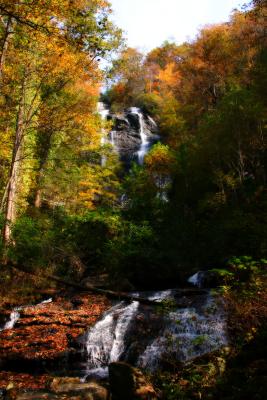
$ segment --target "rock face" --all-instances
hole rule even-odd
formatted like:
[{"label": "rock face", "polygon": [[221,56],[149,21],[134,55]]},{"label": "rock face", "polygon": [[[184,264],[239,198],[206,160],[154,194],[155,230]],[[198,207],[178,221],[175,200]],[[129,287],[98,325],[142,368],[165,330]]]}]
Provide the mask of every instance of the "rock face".
[{"label": "rock face", "polygon": [[15,389],[7,390],[5,394],[5,400],[39,400],[43,399],[58,400],[64,400],[68,399],[77,400],[108,400],[108,390],[104,387],[95,382],[85,383],[80,382],[79,378],[55,378],[52,382],[49,393],[48,391],[18,391]]},{"label": "rock face", "polygon": [[109,134],[106,142],[110,143],[119,154],[121,161],[128,165],[133,161],[141,163],[142,159],[140,156],[140,151],[146,153],[154,143],[159,140],[157,124],[155,122],[151,117],[138,108],[134,107],[125,110],[124,112],[116,114],[110,113],[109,111],[103,103],[99,103],[99,112],[103,118],[113,122],[113,126],[112,130]]},{"label": "rock face", "polygon": [[158,399],[157,395],[153,387],[146,379],[140,370],[137,369],[126,363],[119,362],[109,364],[109,369],[110,389],[112,397],[112,400],[154,400]]}]

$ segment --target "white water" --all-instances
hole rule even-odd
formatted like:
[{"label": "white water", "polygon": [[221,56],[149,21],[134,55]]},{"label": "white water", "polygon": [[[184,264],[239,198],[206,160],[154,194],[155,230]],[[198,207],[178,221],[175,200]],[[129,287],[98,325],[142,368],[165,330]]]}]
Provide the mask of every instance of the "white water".
[{"label": "white water", "polygon": [[157,369],[163,360],[178,360],[183,362],[187,362],[195,358],[220,348],[227,345],[226,322],[225,316],[222,307],[216,303],[216,300],[209,295],[203,308],[185,308],[170,312],[167,319],[165,327],[161,333],[152,343],[148,345],[144,352],[138,359],[138,366],[152,371]]},{"label": "white water", "polygon": [[86,341],[87,363],[87,375],[96,373],[101,375],[105,375],[107,365],[112,362],[119,360],[125,349],[124,343],[125,335],[127,334],[127,330],[136,314],[138,309],[139,303],[135,301],[128,305],[122,302],[115,306],[105,314],[105,315],[88,333]]},{"label": "white water", "polygon": [[20,317],[20,311],[23,309],[30,307],[39,307],[45,304],[51,303],[53,301],[52,298],[50,298],[48,299],[43,301],[34,306],[32,305],[17,307],[11,312],[9,319],[4,325],[2,329],[0,329],[0,331],[6,330],[9,329],[13,329],[18,321]]},{"label": "white water", "polygon": [[108,115],[109,115],[109,109],[107,109],[104,103],[100,102],[97,105],[97,111],[100,115],[102,120],[106,120]]},{"label": "white water", "polygon": [[11,313],[9,319],[5,324],[2,330],[13,329],[16,323],[19,319],[20,317],[20,313],[18,312],[22,309],[20,308],[15,308]]},{"label": "white water", "polygon": [[110,141],[111,145],[115,148],[115,134],[116,132],[115,131],[111,131],[110,134]]},{"label": "white water", "polygon": [[[110,111],[106,107],[104,103],[102,102],[98,102],[97,107],[97,111],[98,113],[101,117],[102,121],[106,121]],[[109,142],[105,134],[105,130],[106,129],[102,128],[102,133],[100,141],[102,147],[103,146]],[[105,167],[107,161],[107,157],[104,155],[102,155],[101,158],[101,166],[104,167]]]},{"label": "white water", "polygon": [[[141,144],[140,148],[137,153],[138,160],[138,164],[141,165],[143,165],[145,156],[147,153],[149,149],[150,145],[150,143],[144,129],[144,118],[143,114],[139,108],[135,107],[131,107],[130,109],[132,114],[134,114],[138,115],[140,126],[140,130]],[[155,123],[152,119],[151,117],[151,120]]]},{"label": "white water", "polygon": [[[222,304],[218,303],[217,299],[210,295],[202,294],[192,298],[192,306],[185,308],[172,308],[164,310],[163,314],[159,316],[155,307],[145,307],[135,301],[130,304],[122,302],[111,308],[104,316],[88,333],[86,340],[86,347],[87,359],[86,376],[94,374],[104,376],[107,372],[107,367],[110,362],[122,360],[127,361],[130,347],[135,345],[136,362],[137,366],[153,371],[159,367],[161,362],[172,357],[182,362],[186,362],[192,359],[227,345],[227,337],[226,318]],[[174,291],[169,290],[146,295],[149,299],[159,302],[171,300],[175,304]],[[141,327],[141,334],[134,328],[140,326],[140,321],[143,321]],[[160,324],[153,324],[153,319],[160,320]],[[130,328],[137,332],[131,337]],[[151,333],[144,335],[142,329]],[[146,297],[141,292],[139,296]],[[140,293],[135,293],[136,297]]]},{"label": "white water", "polygon": [[[145,126],[146,126],[143,113],[139,108],[135,107],[131,107],[128,111],[129,113],[137,115],[138,117],[140,129],[139,130],[141,142],[139,150],[135,153],[134,153],[137,157],[137,161],[139,165],[143,165],[145,156],[149,150],[151,146],[151,142],[148,137],[145,131]],[[120,153],[119,146],[116,146],[116,131],[113,130],[109,132],[109,135],[107,136],[103,127],[100,141],[102,146],[108,143],[111,145],[116,152]],[[97,106],[97,112],[101,117],[102,121],[106,121],[107,117],[110,113],[110,111],[104,103],[99,102]],[[152,126],[157,127],[156,122],[149,116],[146,116],[150,122]],[[101,163],[102,167],[106,165],[107,157],[102,155]],[[130,130],[130,124],[128,118],[127,120],[127,114],[124,119],[128,124]],[[154,140],[159,138],[157,135],[153,135]]]},{"label": "white water", "polygon": [[202,273],[203,272],[199,271],[188,279],[188,282],[194,285],[195,286],[200,288],[202,284]]}]

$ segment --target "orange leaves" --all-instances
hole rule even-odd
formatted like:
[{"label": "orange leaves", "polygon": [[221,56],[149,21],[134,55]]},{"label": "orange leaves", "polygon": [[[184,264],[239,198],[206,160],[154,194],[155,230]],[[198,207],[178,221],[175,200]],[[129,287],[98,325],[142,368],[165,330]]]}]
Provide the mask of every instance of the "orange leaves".
[{"label": "orange leaves", "polygon": [[177,71],[176,67],[173,61],[172,63],[167,64],[165,68],[164,69],[159,71],[158,77],[159,83],[159,89],[162,90],[171,90],[176,86],[179,84],[181,76],[179,71]]},{"label": "orange leaves", "polygon": [[[68,350],[70,337],[75,338],[84,333],[109,306],[108,301],[101,296],[94,296],[84,295],[79,297],[81,304],[78,309],[73,309],[72,304],[64,299],[59,298],[51,304],[44,304],[37,307],[29,307],[24,309],[21,313],[21,317],[14,329],[3,331],[0,334],[1,343],[0,350],[3,358],[16,357],[20,359],[36,360],[39,359],[55,359],[59,357]],[[1,385],[1,374],[0,376],[0,387]],[[77,302],[77,295],[75,298]]]}]

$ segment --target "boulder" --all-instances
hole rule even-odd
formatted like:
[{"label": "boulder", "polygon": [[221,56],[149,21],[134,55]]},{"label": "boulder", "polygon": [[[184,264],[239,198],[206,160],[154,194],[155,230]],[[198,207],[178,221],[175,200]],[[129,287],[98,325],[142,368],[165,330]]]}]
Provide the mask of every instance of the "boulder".
[{"label": "boulder", "polygon": [[109,373],[110,389],[112,397],[112,400],[154,400],[158,399],[155,391],[153,387],[147,380],[141,371],[124,362],[114,362],[109,365]]},{"label": "boulder", "polygon": [[108,400],[108,392],[106,388],[102,386],[95,382],[82,383],[79,378],[54,378],[52,382],[50,387],[51,391],[57,394],[64,393],[78,393],[82,392],[83,394],[87,396],[88,400]]}]

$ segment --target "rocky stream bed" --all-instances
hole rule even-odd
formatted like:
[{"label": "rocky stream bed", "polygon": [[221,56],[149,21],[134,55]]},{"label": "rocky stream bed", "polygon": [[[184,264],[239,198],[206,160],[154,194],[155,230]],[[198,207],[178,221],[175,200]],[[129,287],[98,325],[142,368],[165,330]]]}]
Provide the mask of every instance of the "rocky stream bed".
[{"label": "rocky stream bed", "polygon": [[184,295],[183,288],[156,292],[135,292],[135,297],[146,298],[156,304],[144,304],[140,301],[110,301],[104,296],[85,293],[61,293],[38,304],[21,306],[8,311],[2,311],[2,322],[0,334],[0,360],[1,364],[0,387],[2,399],[32,400],[43,399],[71,399],[75,400],[90,399],[108,399],[112,392],[112,399],[155,399],[159,397],[141,371],[154,372],[158,369],[164,368],[174,360],[185,363],[195,358],[217,350],[227,345],[227,334],[223,304],[208,291],[194,290],[192,295]]}]

